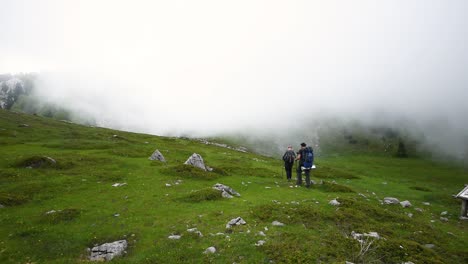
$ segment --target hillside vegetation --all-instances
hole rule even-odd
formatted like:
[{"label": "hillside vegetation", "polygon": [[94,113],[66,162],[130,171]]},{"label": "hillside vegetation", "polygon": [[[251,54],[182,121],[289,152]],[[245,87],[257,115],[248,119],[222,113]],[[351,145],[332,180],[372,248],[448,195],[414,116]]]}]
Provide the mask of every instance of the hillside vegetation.
[{"label": "hillside vegetation", "polygon": [[[0,263],[81,263],[89,261],[87,249],[99,244],[125,239],[130,244],[125,255],[111,260],[115,263],[342,263],[346,261],[357,263],[468,263],[468,222],[459,220],[460,202],[452,197],[467,183],[468,171],[455,166],[417,158],[398,158],[387,155],[375,155],[355,152],[316,158],[317,169],[312,173],[312,179],[318,183],[309,189],[287,182],[282,174],[282,162],[278,159],[202,143],[196,140],[153,136],[78,125],[46,118],[0,110],[0,252]],[[194,153],[200,154],[213,171],[208,172],[182,164]],[[210,187],[217,183],[227,184],[242,195],[231,199],[223,198]],[[411,201],[411,207],[381,204],[385,196]],[[359,233],[378,232],[380,239],[367,237],[360,242],[352,236],[353,231]],[[169,162],[149,161],[149,157],[158,148]],[[226,224],[235,217],[242,217],[247,223],[227,229]],[[203,254],[211,245],[217,249],[214,254]],[[197,228],[203,235],[187,232],[191,228]],[[169,235],[182,235],[178,240],[168,239]],[[341,205],[335,206],[328,203],[335,198]],[[273,226],[273,221],[280,221],[285,226]],[[126,183],[114,188],[115,183]]]}]

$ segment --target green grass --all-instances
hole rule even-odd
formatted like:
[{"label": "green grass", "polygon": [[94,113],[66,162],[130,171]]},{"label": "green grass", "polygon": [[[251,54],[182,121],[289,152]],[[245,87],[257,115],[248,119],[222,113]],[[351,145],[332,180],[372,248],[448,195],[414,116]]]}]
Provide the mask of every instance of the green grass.
[{"label": "green grass", "polygon": [[[367,152],[345,151],[342,155],[316,156],[317,169],[312,172],[312,179],[323,184],[316,184],[311,189],[295,187],[282,178],[281,161],[277,159],[203,144],[195,140],[161,137],[72,124],[39,117],[0,110],[0,204],[5,207],[0,209],[0,263],[87,263],[87,247],[126,238],[130,245],[125,256],[114,259],[115,263],[267,263],[343,263],[347,260],[357,263],[400,263],[406,261],[417,263],[468,263],[467,234],[467,223],[458,219],[460,202],[451,197],[467,183],[468,173],[461,167],[413,157],[400,159],[385,155],[372,155]],[[363,233],[376,231],[385,239],[375,241],[366,254],[359,254],[360,244],[349,236],[352,231]],[[183,164],[192,153],[199,153],[214,172],[207,172]],[[210,187],[219,182],[228,185],[240,193],[241,197],[226,200]],[[409,208],[381,204],[381,200],[388,196],[410,201],[414,206]],[[246,220],[247,224],[227,230],[225,226],[229,220],[239,216]],[[168,162],[149,161],[148,158],[155,149],[159,149]],[[214,245],[218,251],[212,255],[203,254],[204,249]],[[449,222],[443,222],[438,219],[442,211],[448,211]],[[186,231],[194,226],[202,233],[202,237]],[[172,234],[179,234],[183,237],[175,242],[166,238]],[[336,199],[342,204],[337,207],[329,205],[329,200]],[[57,164],[49,164],[42,157],[52,157]],[[282,227],[272,226],[273,220],[285,223]],[[257,247],[255,242],[266,239],[265,245]],[[38,160],[43,161],[40,166],[29,166]],[[435,248],[427,249],[424,244],[434,244]],[[119,187],[111,187],[115,183],[127,183]],[[267,237],[258,235],[261,230]],[[354,135],[360,143],[364,140]],[[429,207],[422,202],[431,202]]]}]

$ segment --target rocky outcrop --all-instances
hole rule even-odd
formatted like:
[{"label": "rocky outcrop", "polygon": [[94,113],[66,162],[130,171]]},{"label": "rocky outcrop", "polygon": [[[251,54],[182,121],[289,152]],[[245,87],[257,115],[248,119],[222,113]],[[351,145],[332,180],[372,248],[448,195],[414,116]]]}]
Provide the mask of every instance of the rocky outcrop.
[{"label": "rocky outcrop", "polygon": [[222,196],[222,197],[227,198],[233,198],[233,196],[241,197],[240,196],[240,194],[230,187],[219,183],[216,183],[212,188],[221,192]]},{"label": "rocky outcrop", "polygon": [[226,225],[226,228],[229,229],[233,227],[234,226],[243,225],[247,224],[245,223],[247,222],[240,217],[236,217],[238,218],[231,219]]},{"label": "rocky outcrop", "polygon": [[167,162],[166,161],[164,157],[158,149],[156,149],[153,153],[148,159],[153,161],[156,160],[163,162]]},{"label": "rocky outcrop", "polygon": [[205,171],[212,171],[212,169],[205,165],[202,156],[196,153],[193,153],[184,164],[193,166],[201,169]]},{"label": "rocky outcrop", "polygon": [[124,254],[126,249],[128,245],[126,240],[121,240],[113,242],[102,244],[102,245],[94,247],[90,250],[91,254],[89,259],[91,260],[89,261],[109,261],[118,256],[120,256]]}]

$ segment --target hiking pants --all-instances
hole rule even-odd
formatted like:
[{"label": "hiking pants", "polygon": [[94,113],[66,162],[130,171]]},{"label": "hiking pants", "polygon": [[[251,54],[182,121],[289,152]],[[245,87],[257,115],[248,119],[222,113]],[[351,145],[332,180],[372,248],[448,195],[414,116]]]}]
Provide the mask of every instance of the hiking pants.
[{"label": "hiking pants", "polygon": [[285,162],[285,167],[287,179],[290,180],[292,176],[292,170],[294,163]]},{"label": "hiking pants", "polygon": [[[302,185],[302,171],[301,167],[303,166],[302,164],[298,166],[296,171],[297,173],[297,180],[296,184],[298,185]],[[306,187],[310,187],[310,170],[305,170],[305,172],[306,180],[305,178],[306,183]]]}]

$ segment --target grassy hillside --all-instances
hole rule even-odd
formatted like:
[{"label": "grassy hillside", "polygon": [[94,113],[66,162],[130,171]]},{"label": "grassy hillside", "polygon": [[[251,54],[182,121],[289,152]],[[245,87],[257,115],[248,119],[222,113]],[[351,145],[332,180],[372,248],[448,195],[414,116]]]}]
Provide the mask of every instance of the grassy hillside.
[{"label": "grassy hillside", "polygon": [[[451,197],[467,183],[468,173],[460,168],[419,159],[402,159],[364,154],[318,157],[316,161],[318,168],[313,174],[313,179],[319,183],[310,189],[296,188],[282,177],[281,161],[251,153],[245,153],[185,139],[159,137],[77,125],[34,116],[0,110],[0,204],[4,206],[0,211],[0,263],[82,263],[87,261],[87,247],[122,239],[128,240],[129,247],[125,256],[111,260],[116,263],[341,263],[347,261],[358,263],[400,263],[406,261],[417,263],[468,263],[468,222],[459,220],[460,202]],[[208,166],[213,167],[213,172],[207,172],[181,164],[194,152],[201,154]],[[228,185],[240,193],[241,197],[226,199],[212,192],[210,187],[219,182]],[[380,240],[367,239],[368,250],[363,250],[360,243],[351,237],[352,230],[359,233],[378,232]],[[387,196],[410,201],[413,207],[403,208],[399,205],[382,205],[380,201]],[[227,230],[225,226],[228,221],[240,215],[248,224]],[[168,159],[167,164],[147,160],[156,148]],[[203,254],[204,250],[213,245],[218,251],[213,254]],[[195,227],[202,232],[203,238],[186,230]],[[447,211],[448,222],[439,220],[443,211]],[[340,206],[332,206],[327,203],[336,197]],[[182,235],[180,240],[167,239],[172,234]],[[273,221],[281,221],[285,226],[272,226]],[[37,168],[27,168],[41,160],[42,164]],[[267,241],[263,246],[254,246],[260,240]],[[44,156],[56,159],[56,164],[49,161]],[[113,187],[113,183],[127,183],[119,187]],[[266,236],[258,235],[261,230]]]}]

